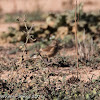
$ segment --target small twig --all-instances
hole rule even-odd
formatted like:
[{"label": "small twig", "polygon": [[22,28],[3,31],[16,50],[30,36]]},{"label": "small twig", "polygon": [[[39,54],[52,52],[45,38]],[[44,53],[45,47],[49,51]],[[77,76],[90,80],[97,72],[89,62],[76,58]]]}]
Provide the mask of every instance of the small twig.
[{"label": "small twig", "polygon": [[[27,49],[27,44],[30,37],[30,32],[31,32],[33,28],[33,24],[29,30],[27,30],[27,26],[26,27],[26,31],[27,31],[26,34],[27,32],[26,41],[24,45],[24,49],[25,48],[23,52],[25,52]],[[25,25],[26,25],[26,24],[25,23]],[[26,53],[27,55],[27,52]]]}]

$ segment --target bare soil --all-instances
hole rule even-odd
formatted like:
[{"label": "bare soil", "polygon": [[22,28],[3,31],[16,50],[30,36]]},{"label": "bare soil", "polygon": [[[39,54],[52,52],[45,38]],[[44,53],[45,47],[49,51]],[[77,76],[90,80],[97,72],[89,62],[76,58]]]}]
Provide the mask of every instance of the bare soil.
[{"label": "bare soil", "polygon": [[[39,9],[42,11],[48,12],[49,11],[63,11],[67,9],[68,11],[68,9],[72,9],[75,5],[75,0],[26,0],[28,1],[24,0],[0,0],[0,8],[3,13],[10,13],[14,12],[15,14],[15,12],[26,11],[30,12],[35,11]],[[100,0],[94,0],[96,1],[92,0],[78,0],[78,3],[82,3],[80,2],[84,3],[83,9],[85,10],[83,11],[87,11],[100,10]]]}]

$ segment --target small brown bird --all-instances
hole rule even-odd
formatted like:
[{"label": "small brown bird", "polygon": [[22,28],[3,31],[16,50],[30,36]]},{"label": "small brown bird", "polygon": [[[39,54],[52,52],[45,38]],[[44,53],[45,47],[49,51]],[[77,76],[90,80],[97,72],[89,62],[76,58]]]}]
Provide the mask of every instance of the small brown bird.
[{"label": "small brown bird", "polygon": [[58,42],[56,41],[54,41],[51,43],[52,44],[43,49],[40,49],[40,53],[42,56],[53,57],[58,51]]}]

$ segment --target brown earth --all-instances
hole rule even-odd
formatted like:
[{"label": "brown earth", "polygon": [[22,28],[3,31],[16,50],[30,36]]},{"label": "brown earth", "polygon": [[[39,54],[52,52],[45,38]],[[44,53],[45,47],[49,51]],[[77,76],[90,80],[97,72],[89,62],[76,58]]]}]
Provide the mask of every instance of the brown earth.
[{"label": "brown earth", "polygon": [[[21,12],[26,11],[30,12],[34,11],[39,10],[46,12],[51,11],[63,11],[67,9],[67,10],[72,9],[75,7],[75,0],[0,0],[0,8],[1,12],[5,13],[9,13],[23,11]],[[77,0],[79,4],[80,3],[84,3],[83,9],[85,10],[83,11],[87,11],[100,10],[100,0]]]}]

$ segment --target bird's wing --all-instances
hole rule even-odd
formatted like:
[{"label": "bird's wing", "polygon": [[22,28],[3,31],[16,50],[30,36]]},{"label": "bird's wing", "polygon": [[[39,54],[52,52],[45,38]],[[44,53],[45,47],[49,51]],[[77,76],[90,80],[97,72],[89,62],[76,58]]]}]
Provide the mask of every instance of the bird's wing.
[{"label": "bird's wing", "polygon": [[54,47],[51,46],[48,46],[48,47],[43,49],[43,51],[50,52],[48,51],[52,51],[50,50]]}]

